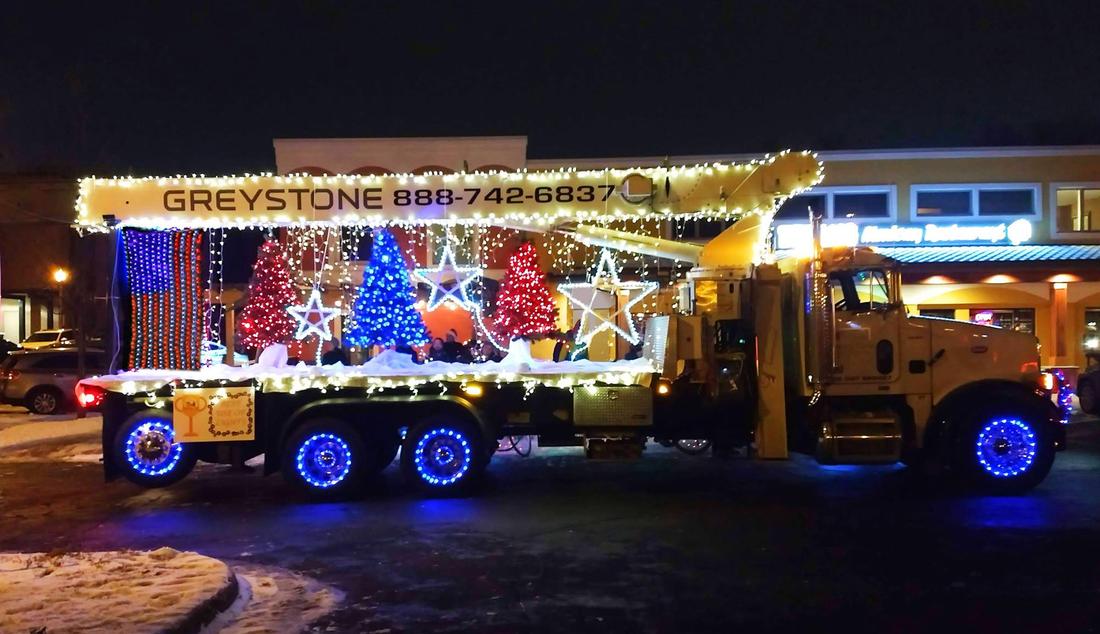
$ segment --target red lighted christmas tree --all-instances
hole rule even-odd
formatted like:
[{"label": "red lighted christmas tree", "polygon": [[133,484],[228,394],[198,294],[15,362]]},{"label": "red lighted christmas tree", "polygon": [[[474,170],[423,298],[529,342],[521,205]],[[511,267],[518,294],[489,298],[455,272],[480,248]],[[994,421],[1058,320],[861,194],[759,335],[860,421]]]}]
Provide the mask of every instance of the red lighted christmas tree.
[{"label": "red lighted christmas tree", "polygon": [[532,243],[526,241],[510,256],[507,270],[497,295],[494,316],[494,327],[500,335],[507,338],[522,337],[555,331],[557,310],[545,281],[545,275],[538,263],[538,255]]},{"label": "red lighted christmas tree", "polygon": [[295,330],[296,322],[286,309],[298,303],[298,294],[292,283],[286,256],[281,245],[277,241],[269,240],[261,244],[248,288],[247,303],[238,314],[236,323],[237,341],[245,347],[261,350],[274,343],[285,343],[291,338]]}]

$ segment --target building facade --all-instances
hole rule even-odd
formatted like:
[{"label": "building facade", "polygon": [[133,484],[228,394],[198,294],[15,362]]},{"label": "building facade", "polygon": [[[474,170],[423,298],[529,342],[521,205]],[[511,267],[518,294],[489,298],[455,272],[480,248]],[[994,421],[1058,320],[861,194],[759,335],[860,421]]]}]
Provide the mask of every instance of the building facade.
[{"label": "building facade", "polygon": [[76,236],[71,226],[77,189],[74,179],[31,176],[0,176],[0,331],[8,341],[19,342],[36,331],[57,326],[62,316],[60,299],[63,289],[52,276],[58,268],[72,273],[71,257]]}]

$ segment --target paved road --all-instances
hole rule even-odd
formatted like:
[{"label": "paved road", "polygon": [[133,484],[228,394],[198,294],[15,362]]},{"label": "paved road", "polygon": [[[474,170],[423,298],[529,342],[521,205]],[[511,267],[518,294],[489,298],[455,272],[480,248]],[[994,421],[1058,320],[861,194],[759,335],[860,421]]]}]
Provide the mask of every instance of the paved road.
[{"label": "paved road", "polygon": [[[9,454],[0,464],[0,550],[148,548],[166,545],[228,559],[288,567],[336,585],[348,594],[344,607],[318,625],[318,630],[393,632],[687,632],[778,631],[919,632],[964,630],[982,632],[1089,632],[1100,626],[1100,423],[1071,425],[1072,450],[1059,456],[1053,473],[1039,489],[1025,497],[983,497],[930,486],[897,467],[821,467],[807,459],[766,463],[691,457],[657,447],[635,463],[588,462],[571,450],[537,450],[534,458],[496,457],[483,495],[469,499],[423,500],[411,495],[392,466],[361,502],[317,505],[290,498],[280,480],[201,467],[177,487],[145,492],[123,482],[104,484],[98,467],[86,453],[52,445]],[[47,456],[74,455],[77,461],[48,460]]]}]

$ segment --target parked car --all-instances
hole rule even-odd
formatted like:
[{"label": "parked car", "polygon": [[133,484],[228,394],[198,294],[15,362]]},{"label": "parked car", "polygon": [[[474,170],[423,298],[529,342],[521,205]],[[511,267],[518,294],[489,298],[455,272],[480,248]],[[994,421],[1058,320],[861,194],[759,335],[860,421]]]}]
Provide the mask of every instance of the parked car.
[{"label": "parked car", "polygon": [[[79,378],[77,352],[76,348],[48,348],[50,349],[15,351],[0,363],[0,402],[24,406],[33,413],[46,415],[59,413],[74,406],[74,390]],[[106,353],[99,350],[87,350],[86,366],[88,375],[104,373],[107,363]]]},{"label": "parked car", "polygon": [[1089,415],[1100,415],[1100,365],[1093,354],[1085,354],[1088,361],[1088,368],[1078,376],[1076,390],[1081,410]]},{"label": "parked car", "polygon": [[34,350],[74,345],[76,342],[77,331],[72,329],[54,329],[39,331],[33,334],[22,342],[20,345],[24,350]]}]

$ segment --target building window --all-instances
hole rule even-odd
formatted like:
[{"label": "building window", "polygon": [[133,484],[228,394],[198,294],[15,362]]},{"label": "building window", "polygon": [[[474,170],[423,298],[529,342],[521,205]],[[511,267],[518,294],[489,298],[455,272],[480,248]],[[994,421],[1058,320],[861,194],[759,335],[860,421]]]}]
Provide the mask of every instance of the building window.
[{"label": "building window", "polygon": [[1037,192],[1031,189],[997,189],[993,190],[978,190],[978,214],[982,216],[1024,216],[1035,215]]},{"label": "building window", "polygon": [[944,319],[955,319],[955,309],[931,309],[921,308],[919,312],[921,317],[930,317]]},{"label": "building window", "polygon": [[833,197],[833,205],[832,218],[884,218],[890,216],[889,197],[886,192],[879,193],[836,193]]},{"label": "building window", "polygon": [[1100,308],[1085,308],[1085,328],[1086,332],[1100,334]]},{"label": "building window", "polygon": [[954,219],[978,216],[999,218],[1008,217],[1037,217],[1041,213],[1039,202],[1040,185],[1033,183],[1019,184],[970,184],[912,185],[911,190],[911,201],[914,217],[923,219],[948,218]]},{"label": "building window", "polygon": [[785,201],[776,212],[775,220],[807,223],[810,209],[824,218],[838,220],[881,219],[888,219],[896,216],[896,188],[892,186],[854,186],[850,187],[816,187],[809,193],[792,197]]},{"label": "building window", "polygon": [[973,215],[971,196],[969,191],[930,191],[919,191],[915,193],[915,212],[917,217],[935,217],[968,216]]},{"label": "building window", "polygon": [[1019,308],[1017,309],[970,309],[970,321],[975,323],[1009,329],[1034,335],[1035,329],[1035,311],[1031,308]]},{"label": "building window", "polygon": [[1086,357],[1090,368],[1097,363],[1096,355],[1100,353],[1100,308],[1086,308],[1084,314],[1084,321],[1085,329],[1082,340],[1082,345],[1086,353]]},{"label": "building window", "polygon": [[1100,231],[1100,188],[1057,187],[1055,191],[1056,226],[1058,232],[1083,232]]},{"label": "building window", "polygon": [[775,220],[783,220],[808,221],[810,211],[825,217],[827,213],[827,194],[803,194],[789,198],[780,206],[775,216]]}]

